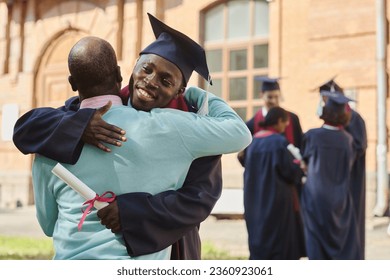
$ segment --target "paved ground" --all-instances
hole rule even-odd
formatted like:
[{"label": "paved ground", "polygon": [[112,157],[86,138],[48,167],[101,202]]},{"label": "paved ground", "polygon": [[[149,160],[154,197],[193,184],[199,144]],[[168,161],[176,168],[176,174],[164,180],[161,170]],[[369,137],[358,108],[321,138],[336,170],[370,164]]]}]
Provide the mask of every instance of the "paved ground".
[{"label": "paved ground", "polygon": [[[244,220],[220,220],[210,217],[205,221],[201,227],[201,232],[202,240],[211,242],[220,248],[229,252],[234,255],[244,256],[248,256],[247,235]],[[385,217],[374,217],[366,216],[366,259],[377,260],[390,260],[390,235],[387,234],[387,228],[389,224],[389,218]],[[242,202],[243,200],[243,194],[242,189],[224,189],[220,198],[214,208],[212,214],[218,217],[224,217],[227,213],[230,215],[241,216],[244,211]],[[375,203],[375,197],[372,186],[367,188],[366,201],[366,213],[369,215]]]},{"label": "paved ground", "polygon": [[[248,256],[247,239],[245,224],[243,220],[218,220],[211,215],[201,226],[200,233],[203,241],[212,243],[215,248],[226,251],[235,256]],[[15,209],[0,209],[0,235],[16,236],[45,237],[39,226],[35,217],[35,207],[24,207]],[[390,260],[390,237],[386,232],[389,221],[388,218],[367,218],[366,245],[366,259],[373,260]]]},{"label": "paved ground", "polygon": [[[230,254],[240,256],[248,256],[247,235],[244,220],[218,220],[211,216],[201,225],[200,231],[203,242],[209,242],[213,244],[217,247],[222,250],[228,251]],[[371,218],[373,219],[368,219],[366,229],[366,260],[390,260],[390,235],[387,234],[387,227],[389,223],[389,218]]]}]

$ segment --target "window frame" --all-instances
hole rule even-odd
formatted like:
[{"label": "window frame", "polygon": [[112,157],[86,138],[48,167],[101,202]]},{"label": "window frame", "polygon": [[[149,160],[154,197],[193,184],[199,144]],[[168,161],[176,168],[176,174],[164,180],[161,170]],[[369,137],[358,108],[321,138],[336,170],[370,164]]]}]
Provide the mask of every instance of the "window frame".
[{"label": "window frame", "polygon": [[[201,18],[202,25],[200,30],[205,34],[206,23],[205,22],[207,12],[223,4],[223,9],[224,31],[224,38],[219,41],[203,41],[206,53],[210,50],[222,50],[222,70],[219,72],[210,72],[212,79],[221,79],[221,98],[227,101],[232,108],[246,108],[246,116],[240,116],[245,120],[250,119],[255,113],[256,108],[262,105],[262,100],[258,94],[258,90],[254,89],[255,84],[254,77],[262,75],[268,75],[269,69],[269,61],[270,53],[268,47],[268,67],[258,68],[254,68],[254,46],[264,44],[270,45],[270,31],[268,31],[268,36],[255,36],[254,33],[255,23],[254,19],[255,13],[255,0],[246,0],[249,2],[250,12],[250,34],[249,38],[243,39],[229,39],[227,34],[228,6],[228,1],[220,1],[202,11],[203,16]],[[247,89],[246,98],[242,100],[230,100],[229,84],[230,78],[239,78],[242,77],[247,77]],[[230,50],[246,49],[247,53],[247,68],[244,70],[229,70],[230,64]],[[211,87],[208,89],[213,93],[213,88]],[[268,13],[270,12],[268,5]]]}]

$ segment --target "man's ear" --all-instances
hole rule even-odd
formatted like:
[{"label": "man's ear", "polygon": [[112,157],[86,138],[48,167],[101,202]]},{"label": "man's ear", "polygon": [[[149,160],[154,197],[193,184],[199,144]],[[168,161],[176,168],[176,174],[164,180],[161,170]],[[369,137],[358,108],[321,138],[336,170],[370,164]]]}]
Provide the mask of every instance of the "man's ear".
[{"label": "man's ear", "polygon": [[72,76],[70,76],[72,75],[68,76],[68,82],[70,83],[72,90],[76,92],[78,90],[77,87],[77,86]]},{"label": "man's ear", "polygon": [[116,73],[116,79],[118,83],[121,83],[123,80],[123,78],[121,74],[120,66],[117,66]]}]

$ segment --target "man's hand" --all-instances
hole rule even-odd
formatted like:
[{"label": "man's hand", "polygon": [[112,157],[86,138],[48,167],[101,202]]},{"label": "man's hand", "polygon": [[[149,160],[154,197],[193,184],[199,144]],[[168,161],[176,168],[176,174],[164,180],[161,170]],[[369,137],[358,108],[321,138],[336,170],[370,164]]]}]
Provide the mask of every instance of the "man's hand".
[{"label": "man's hand", "polygon": [[111,152],[111,149],[110,149],[102,143],[113,144],[111,145],[120,146],[122,145],[120,141],[126,141],[126,137],[124,137],[125,131],[118,127],[113,125],[109,124],[102,119],[102,116],[111,108],[112,102],[108,100],[108,103],[101,108],[97,109],[86,128],[81,138],[83,142],[89,144],[93,145],[106,152]]},{"label": "man's hand", "polygon": [[119,213],[117,203],[117,201],[115,200],[107,206],[101,209],[97,212],[97,216],[101,219],[101,224],[105,226],[107,229],[111,229],[112,233],[117,233],[121,230],[121,226],[119,217]]}]

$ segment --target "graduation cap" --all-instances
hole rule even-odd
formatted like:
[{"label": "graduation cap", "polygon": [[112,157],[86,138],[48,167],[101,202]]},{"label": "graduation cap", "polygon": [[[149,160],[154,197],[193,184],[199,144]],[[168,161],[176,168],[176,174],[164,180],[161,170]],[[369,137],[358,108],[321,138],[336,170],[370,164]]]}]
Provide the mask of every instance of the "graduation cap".
[{"label": "graduation cap", "polygon": [[345,109],[345,105],[350,101],[355,101],[345,96],[342,92],[336,91],[322,91],[320,92],[321,96],[325,96],[329,98],[327,100],[325,106],[325,107],[337,112],[342,111]]},{"label": "graduation cap", "polygon": [[310,90],[313,91],[317,91],[317,89],[320,93],[320,98],[319,103],[317,107],[317,115],[319,116],[323,115],[322,114],[324,103],[322,97],[323,96],[326,96],[326,94],[324,95],[323,92],[337,92],[340,94],[344,95],[343,90],[334,80],[336,77],[337,76],[333,76],[333,77],[324,83],[314,89]]},{"label": "graduation cap", "polygon": [[337,77],[335,76],[329,80],[318,87],[318,89],[320,92],[321,94],[321,91],[334,91],[343,92],[343,89],[333,80]]},{"label": "graduation cap", "polygon": [[279,82],[278,82],[280,78],[272,78],[264,76],[257,76],[259,77],[255,77],[255,80],[260,81],[262,82],[261,89],[262,92],[269,91],[278,90],[280,89]]},{"label": "graduation cap", "polygon": [[331,99],[335,102],[340,104],[344,104],[350,101],[354,101],[354,100],[349,98],[345,96],[343,92],[339,91],[333,91],[323,90],[321,91],[320,92],[321,96],[323,96],[327,97]]},{"label": "graduation cap", "polygon": [[147,12],[156,40],[139,53],[142,54],[155,54],[164,58],[176,65],[181,71],[187,84],[193,71],[198,73],[212,85],[212,83],[208,68],[204,49],[197,43],[182,33],[168,26]]}]

